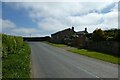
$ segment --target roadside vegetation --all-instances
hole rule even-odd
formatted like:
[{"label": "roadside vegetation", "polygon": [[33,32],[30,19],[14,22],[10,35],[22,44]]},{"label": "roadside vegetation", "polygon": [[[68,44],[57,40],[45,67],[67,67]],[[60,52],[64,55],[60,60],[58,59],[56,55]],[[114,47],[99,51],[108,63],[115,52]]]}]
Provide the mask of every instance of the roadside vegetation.
[{"label": "roadside vegetation", "polygon": [[85,49],[70,49],[72,50],[68,50],[68,51],[82,55],[94,58],[98,59],[109,62],[116,64],[120,64],[120,62],[117,60],[120,59],[120,58],[110,55],[103,53],[89,50]]},{"label": "roadside vegetation", "polygon": [[45,41],[47,42],[44,42],[54,46],[59,47],[66,47],[68,45],[61,44],[57,44]]},{"label": "roadside vegetation", "polygon": [[31,54],[30,49],[30,48],[28,44],[24,42],[23,41],[22,37],[11,36],[9,35],[2,34],[2,77],[3,79],[10,78],[26,78],[30,79],[30,52]]},{"label": "roadside vegetation", "polygon": [[[0,33],[0,59],[2,58],[2,35]],[[2,60],[0,60],[0,74],[0,79],[2,79]]]},{"label": "roadside vegetation", "polygon": [[[116,57],[105,53],[93,51],[92,50],[82,49],[75,48],[73,49],[74,48],[69,49],[71,48],[67,49],[67,51],[68,51],[82,55],[86,56],[97,59],[102,60],[108,62],[110,62],[116,64],[120,64],[120,60],[119,62],[120,58],[118,57]],[[53,46],[60,47],[60,48],[65,49],[63,48],[62,47],[66,46],[67,47],[69,46],[62,44],[58,44],[47,42],[49,44]]]}]

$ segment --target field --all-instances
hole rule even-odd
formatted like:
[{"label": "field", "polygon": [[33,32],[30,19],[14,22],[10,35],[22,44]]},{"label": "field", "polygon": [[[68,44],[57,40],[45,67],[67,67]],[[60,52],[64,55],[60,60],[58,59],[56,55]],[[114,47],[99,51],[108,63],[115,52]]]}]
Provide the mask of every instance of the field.
[{"label": "field", "polygon": [[9,35],[2,34],[2,77],[3,79],[10,78],[25,78],[29,79],[30,77],[30,69],[31,71],[30,64],[30,52],[31,54],[30,48],[28,44],[24,42],[23,41],[22,37],[11,36]]}]

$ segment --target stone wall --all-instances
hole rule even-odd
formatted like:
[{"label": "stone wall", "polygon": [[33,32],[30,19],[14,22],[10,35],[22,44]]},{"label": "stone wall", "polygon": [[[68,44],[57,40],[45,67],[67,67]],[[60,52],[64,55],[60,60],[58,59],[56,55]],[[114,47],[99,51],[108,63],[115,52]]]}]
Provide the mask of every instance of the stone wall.
[{"label": "stone wall", "polygon": [[94,42],[92,41],[87,41],[85,45],[85,48],[92,50],[100,51],[108,53],[114,55],[118,55],[119,51],[119,43],[118,42],[110,41]]}]

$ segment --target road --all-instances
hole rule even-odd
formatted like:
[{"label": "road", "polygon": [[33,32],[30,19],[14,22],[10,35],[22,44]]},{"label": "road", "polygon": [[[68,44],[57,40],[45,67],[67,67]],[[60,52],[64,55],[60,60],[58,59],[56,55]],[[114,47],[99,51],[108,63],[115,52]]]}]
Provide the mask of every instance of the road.
[{"label": "road", "polygon": [[32,54],[31,53],[32,67],[32,78],[118,78],[118,67],[117,65],[106,62],[99,60],[91,58],[77,54],[72,53],[64,50],[60,48],[49,45],[45,43],[39,42],[29,42],[31,48]]}]

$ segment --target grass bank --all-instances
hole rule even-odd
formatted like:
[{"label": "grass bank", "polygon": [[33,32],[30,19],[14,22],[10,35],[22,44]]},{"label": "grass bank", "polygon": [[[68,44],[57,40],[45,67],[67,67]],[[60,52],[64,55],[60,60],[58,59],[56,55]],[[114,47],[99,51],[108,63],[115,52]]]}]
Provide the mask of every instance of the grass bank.
[{"label": "grass bank", "polygon": [[17,37],[3,34],[2,37],[2,77],[3,79],[12,78],[26,78],[30,79],[30,55],[31,51],[29,45],[27,43],[23,42],[23,41],[22,37]]},{"label": "grass bank", "polygon": [[[67,52],[68,51],[82,55],[86,56],[97,59],[101,60],[112,63],[116,64],[120,64],[120,58],[118,57],[117,57],[107,54],[100,52],[93,51],[85,49],[80,49],[74,48],[74,49],[69,47],[68,49],[67,47]],[[61,47],[66,47],[68,46],[63,44],[58,44],[46,42],[49,44],[54,46],[59,47],[63,49],[65,49]]]},{"label": "grass bank", "polygon": [[120,59],[120,58],[107,54],[99,52],[87,50],[85,49],[70,49],[72,50],[68,50],[68,51],[82,55],[94,58],[98,59],[109,62],[116,64],[120,64],[120,61],[117,60]]},{"label": "grass bank", "polygon": [[68,46],[63,44],[59,44],[51,43],[46,41],[45,43],[58,47],[65,47]]}]

